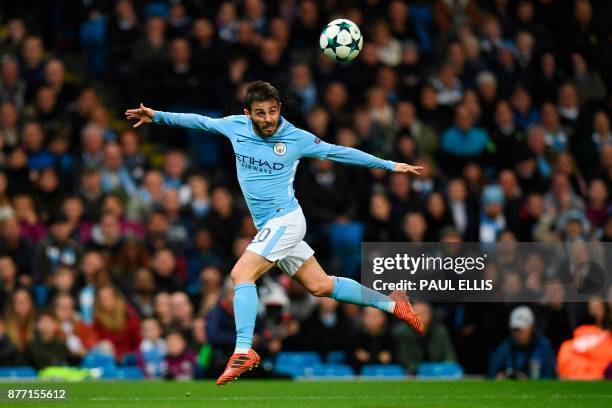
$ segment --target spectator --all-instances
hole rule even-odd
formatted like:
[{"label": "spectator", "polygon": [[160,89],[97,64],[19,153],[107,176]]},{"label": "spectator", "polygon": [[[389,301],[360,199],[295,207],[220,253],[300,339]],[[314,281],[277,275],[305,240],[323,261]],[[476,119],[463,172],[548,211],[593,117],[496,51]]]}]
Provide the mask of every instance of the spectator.
[{"label": "spectator", "polygon": [[501,343],[491,356],[489,371],[489,377],[500,379],[506,378],[525,379],[552,378],[556,377],[554,354],[548,339],[537,332],[535,328],[535,320],[532,310],[525,306],[521,306],[514,309],[510,316],[509,325],[512,335]]},{"label": "spectator", "polygon": [[162,335],[161,328],[158,321],[153,318],[149,318],[142,321],[143,337],[139,347],[139,355],[142,362],[142,367],[146,378],[160,378],[164,367],[164,359],[166,355],[166,342]]},{"label": "spectator", "polygon": [[28,36],[23,41],[21,49],[21,59],[22,59],[20,72],[21,71],[20,75],[25,81],[29,89],[34,89],[36,85],[40,84],[43,80],[44,60],[44,48],[42,40],[39,36]]},{"label": "spectator", "polygon": [[42,369],[49,366],[62,366],[70,364],[70,352],[65,343],[61,338],[59,334],[59,325],[54,315],[47,313],[43,313],[38,316],[36,327],[36,332],[33,340],[26,345],[25,352],[26,360],[37,369]]},{"label": "spectator", "polygon": [[120,146],[115,143],[108,143],[104,148],[104,164],[101,171],[101,181],[102,189],[105,193],[114,192],[122,193],[129,196],[136,192],[136,186],[127,169],[123,164],[122,152]]},{"label": "spectator", "polygon": [[414,105],[410,102],[404,101],[399,101],[396,106],[396,118],[398,131],[398,135],[407,132],[415,141],[419,153],[426,156],[432,156],[438,149],[438,136],[432,128],[418,119],[416,115],[416,110]]},{"label": "spectator", "polygon": [[13,197],[13,205],[15,212],[15,217],[19,222],[21,229],[21,233],[24,238],[30,242],[36,243],[45,237],[47,233],[47,230],[44,224],[40,221],[37,213],[34,207],[34,203],[31,196],[26,194],[21,194]]},{"label": "spectator", "polygon": [[19,364],[20,360],[20,356],[17,349],[7,333],[5,323],[3,319],[0,319],[0,366],[15,366]]},{"label": "spectator", "polygon": [[192,304],[195,306],[196,314],[197,315],[205,316],[217,303],[221,294],[222,278],[221,271],[216,267],[211,265],[203,268],[199,274],[199,290],[197,294],[193,296]]},{"label": "spectator", "polygon": [[159,290],[171,293],[180,290],[180,283],[177,277],[177,262],[175,254],[169,249],[160,249],[154,253],[151,262],[151,268],[154,274],[156,282],[156,288]]},{"label": "spectator", "polygon": [[38,244],[37,251],[37,263],[40,268],[41,278],[45,281],[50,278],[60,265],[76,266],[82,250],[81,246],[71,238],[71,227],[66,216],[60,213],[54,216],[49,223],[49,236]]},{"label": "spectator", "polygon": [[[15,105],[10,102],[2,102],[0,105],[0,142],[4,149],[10,148],[14,148],[17,144],[19,140],[20,128],[18,124],[19,116]],[[2,153],[1,160],[1,164],[6,164],[6,154]]]},{"label": "spectator", "polygon": [[355,327],[339,307],[339,304],[334,300],[330,298],[321,297],[317,299],[318,306],[312,313],[301,325],[301,330],[305,332],[317,333],[319,334],[308,339],[306,346],[308,350],[313,350],[318,352],[323,356],[333,351],[342,351],[347,350],[351,347],[350,339],[355,333]]},{"label": "spectator", "polygon": [[92,221],[97,219],[100,211],[104,193],[102,189],[100,170],[96,167],[87,167],[83,172],[78,193],[81,200],[84,206],[83,221]]},{"label": "spectator", "polygon": [[5,308],[12,294],[18,286],[17,269],[16,264],[10,256],[2,255],[0,258],[0,280],[3,284],[0,288],[0,307]]},{"label": "spectator", "polygon": [[561,346],[557,359],[559,377],[563,379],[582,380],[595,380],[604,378],[604,371],[612,359],[612,340],[609,330],[605,330],[593,325],[583,325],[575,328],[573,338],[564,342]]},{"label": "spectator", "polygon": [[20,353],[24,351],[27,344],[34,339],[35,330],[36,312],[32,296],[26,289],[20,288],[14,291],[11,297],[5,306],[4,315],[4,320],[6,324],[6,331],[10,340],[15,346]]},{"label": "spectator", "polygon": [[465,181],[460,178],[454,178],[449,181],[448,192],[449,208],[453,221],[453,225],[462,236],[465,241],[469,242],[473,242],[477,240],[479,222],[478,209],[474,201],[470,199]]},{"label": "spectator", "polygon": [[171,302],[173,322],[173,326],[182,336],[189,346],[194,344],[192,336],[194,320],[193,307],[187,295],[183,292],[176,292],[172,294]]},{"label": "spectator", "polygon": [[512,168],[517,158],[517,154],[524,149],[526,140],[524,133],[516,128],[514,121],[511,107],[509,102],[502,100],[497,103],[495,113],[495,124],[490,130],[491,143],[490,147],[493,151],[492,158],[495,168],[499,170]]},{"label": "spectator", "polygon": [[492,243],[497,241],[497,239],[501,233],[506,227],[506,219],[503,212],[504,200],[503,190],[495,184],[487,187],[483,190],[482,198],[483,208],[480,219],[480,225],[479,240],[482,242]]},{"label": "spectator", "polygon": [[36,261],[33,256],[33,247],[21,234],[21,230],[15,217],[11,217],[0,222],[1,239],[0,240],[0,250],[11,257],[15,263],[18,269],[19,281],[21,285],[30,286],[38,277]]},{"label": "spectator", "polygon": [[442,151],[456,160],[466,158],[473,159],[477,159],[484,154],[490,138],[484,129],[474,126],[473,115],[463,106],[459,106],[456,111],[455,125],[449,128],[442,134],[441,143]]},{"label": "spectator", "polygon": [[70,352],[72,359],[83,357],[97,342],[97,338],[95,333],[92,328],[81,320],[75,308],[75,302],[71,295],[67,293],[59,293],[53,300],[53,313],[57,322],[65,344]]},{"label": "spectator", "polygon": [[208,179],[204,175],[198,174],[193,174],[188,177],[187,183],[189,187],[189,199],[187,204],[183,203],[183,216],[190,220],[195,221],[204,217],[208,214],[211,206],[209,192],[210,187]]},{"label": "spectator", "polygon": [[420,337],[405,325],[399,324],[394,327],[392,331],[392,335],[395,346],[394,351],[398,361],[405,367],[407,372],[415,375],[419,364],[425,362],[456,362],[455,352],[448,331],[444,325],[433,319],[431,307],[428,303],[416,303],[412,306],[423,324],[425,329],[425,333],[424,337]]},{"label": "spectator", "polygon": [[91,248],[99,251],[113,258],[116,257],[123,243],[124,236],[121,230],[118,218],[113,213],[105,213],[101,215],[98,223],[93,226],[91,232],[90,241],[86,244]]},{"label": "spectator", "polygon": [[162,374],[164,379],[183,380],[193,379],[195,374],[196,366],[196,357],[194,352],[187,348],[187,342],[179,332],[170,332],[165,339],[167,352],[165,358],[164,358]]},{"label": "spectator", "polygon": [[133,181],[139,184],[142,182],[148,167],[148,160],[144,153],[142,152],[140,142],[139,135],[131,129],[126,129],[119,134],[119,141],[123,156],[123,163]]},{"label": "spectator", "polygon": [[7,54],[3,56],[0,62],[0,93],[2,102],[11,102],[16,108],[21,109],[25,104],[27,84],[19,75],[19,63],[15,58]]},{"label": "spectator", "polygon": [[158,321],[162,328],[162,333],[167,334],[171,329],[172,321],[171,298],[170,293],[161,291],[155,295],[154,302],[154,316]]},{"label": "spectator", "polygon": [[388,364],[395,361],[393,344],[387,324],[386,315],[378,309],[370,308],[365,308],[363,311],[362,325],[358,330],[353,340],[352,346],[349,350],[349,360],[356,370],[365,364]]},{"label": "spectator", "polygon": [[141,340],[141,327],[135,311],[132,307],[128,305],[123,297],[116,288],[109,286],[105,286],[98,289],[95,296],[93,329],[101,341],[107,340],[112,346],[115,358],[119,360],[124,354],[136,352]]},{"label": "spectator", "polygon": [[138,313],[141,318],[151,318],[154,314],[154,297],[156,286],[154,277],[151,271],[146,268],[140,268],[135,271],[132,286],[133,295],[132,293],[131,303],[135,306]]},{"label": "spectator", "polygon": [[452,218],[446,202],[442,194],[438,192],[434,192],[427,197],[425,218],[426,218],[428,228],[426,236],[426,241],[433,242],[440,240],[442,230],[445,228],[453,225]]}]

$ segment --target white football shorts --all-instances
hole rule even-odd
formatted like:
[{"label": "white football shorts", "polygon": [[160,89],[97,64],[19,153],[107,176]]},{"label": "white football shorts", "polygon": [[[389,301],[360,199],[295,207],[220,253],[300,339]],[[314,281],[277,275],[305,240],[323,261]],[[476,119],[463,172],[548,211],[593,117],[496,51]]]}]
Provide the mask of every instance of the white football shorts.
[{"label": "white football shorts", "polygon": [[313,249],[303,240],[306,232],[306,221],[301,208],[298,208],[282,216],[270,219],[258,232],[246,249],[259,255],[272,262],[277,262],[277,266],[285,273],[292,277],[308,258],[310,258],[314,253]]}]

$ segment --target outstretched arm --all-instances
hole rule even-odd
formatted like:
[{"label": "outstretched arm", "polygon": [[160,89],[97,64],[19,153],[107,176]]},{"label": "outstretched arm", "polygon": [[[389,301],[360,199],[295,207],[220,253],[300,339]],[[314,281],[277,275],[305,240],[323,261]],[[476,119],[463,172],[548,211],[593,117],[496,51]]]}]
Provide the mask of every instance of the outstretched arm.
[{"label": "outstretched arm", "polygon": [[381,159],[357,149],[332,144],[326,158],[333,161],[373,168],[383,168],[391,171],[402,172],[409,172],[418,175],[423,166],[412,166],[405,163],[398,163],[388,160]]},{"label": "outstretched arm", "polygon": [[139,120],[132,126],[136,128],[146,123],[152,123],[185,128],[216,132],[221,133],[220,124],[223,119],[213,119],[202,115],[187,113],[176,113],[157,111],[150,108],[146,107],[141,103],[139,108],[135,109],[129,109],[125,111],[126,118],[132,120]]},{"label": "outstretched arm", "polygon": [[412,166],[405,163],[398,163],[388,160],[380,159],[372,155],[353,148],[326,143],[319,138],[309,132],[304,132],[305,136],[302,138],[301,151],[303,157],[313,157],[321,159],[327,159],[342,163],[374,168],[380,168],[397,172],[407,172],[419,175],[423,166]]}]

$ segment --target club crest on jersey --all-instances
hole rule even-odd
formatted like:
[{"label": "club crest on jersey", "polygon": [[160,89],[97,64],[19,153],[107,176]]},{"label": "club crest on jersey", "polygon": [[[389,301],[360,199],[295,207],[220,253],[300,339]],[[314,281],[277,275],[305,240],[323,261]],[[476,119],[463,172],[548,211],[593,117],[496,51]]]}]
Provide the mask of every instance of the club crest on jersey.
[{"label": "club crest on jersey", "polygon": [[276,142],[273,149],[275,154],[281,156],[285,154],[287,150],[285,143],[281,142]]}]

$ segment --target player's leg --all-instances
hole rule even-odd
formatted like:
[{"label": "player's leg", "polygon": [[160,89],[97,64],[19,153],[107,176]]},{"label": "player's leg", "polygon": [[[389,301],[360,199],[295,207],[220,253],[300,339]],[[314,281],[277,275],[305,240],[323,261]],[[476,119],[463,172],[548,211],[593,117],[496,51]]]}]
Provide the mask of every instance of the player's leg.
[{"label": "player's leg", "polygon": [[271,268],[275,264],[260,255],[250,251],[247,249],[236,263],[231,272],[231,277],[234,287],[234,298],[233,303],[236,328],[237,333],[235,353],[246,353],[251,347],[258,307],[258,296],[255,281]]},{"label": "player's leg", "polygon": [[352,279],[327,275],[314,256],[311,256],[294,275],[294,279],[301,283],[309,292],[316,296],[320,296],[331,297],[341,302],[374,307],[392,314],[396,303],[388,296],[368,288],[364,286]]},{"label": "player's leg", "polygon": [[232,270],[231,275],[234,286],[234,312],[237,334],[235,351],[229,361],[225,370],[217,380],[218,385],[226,384],[259,364],[260,359],[258,355],[252,348],[252,341],[256,318],[259,307],[257,291],[255,281],[269,270],[277,260],[284,258],[287,254],[304,237],[305,225],[301,211],[295,211],[281,217],[273,218],[260,230]]},{"label": "player's leg", "polygon": [[255,281],[271,268],[275,263],[247,249],[237,262],[231,272],[231,277],[234,287],[233,309],[236,328],[236,344],[235,349],[224,371],[217,380],[217,385],[224,385],[237,378],[243,373],[259,365],[260,361],[259,355],[251,348],[258,307],[258,296]]},{"label": "player's leg", "polygon": [[[312,254],[313,250],[303,241],[286,259],[279,261],[279,267],[299,282],[314,295],[330,297],[341,302],[373,307],[392,314],[404,321],[419,333],[423,333],[423,327],[418,317],[414,312],[405,292],[395,291],[388,296],[364,286],[354,280],[342,277],[328,276]],[[302,255],[306,260],[300,263],[299,260]]]}]

